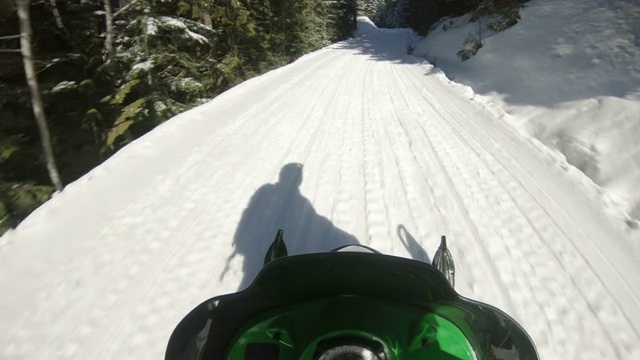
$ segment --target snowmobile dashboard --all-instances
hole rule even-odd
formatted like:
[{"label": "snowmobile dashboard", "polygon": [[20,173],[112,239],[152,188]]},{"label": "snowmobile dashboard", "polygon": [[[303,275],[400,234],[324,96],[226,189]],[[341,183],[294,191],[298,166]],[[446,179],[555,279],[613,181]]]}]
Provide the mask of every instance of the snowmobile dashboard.
[{"label": "snowmobile dashboard", "polygon": [[[165,359],[279,359],[329,360],[358,359],[388,360],[413,359],[505,359],[538,360],[535,346],[524,330],[510,317],[494,307],[467,299],[457,294],[445,276],[435,267],[427,263],[376,253],[350,252],[331,252],[290,256],[271,256],[252,284],[244,291],[213,298],[202,303],[184,318],[173,332],[166,351]],[[279,254],[286,254],[286,249],[280,247]]]}]

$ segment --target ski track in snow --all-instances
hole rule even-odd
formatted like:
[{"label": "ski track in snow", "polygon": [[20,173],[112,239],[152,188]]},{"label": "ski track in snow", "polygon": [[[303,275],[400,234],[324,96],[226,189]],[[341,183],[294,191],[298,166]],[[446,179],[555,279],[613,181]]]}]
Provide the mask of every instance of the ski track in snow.
[{"label": "ski track in snow", "polygon": [[[612,228],[599,208],[552,157],[506,124],[499,109],[474,99],[465,88],[451,82],[427,64],[405,54],[407,32],[370,30],[358,38],[309,54],[293,64],[244,83],[203,106],[178,116],[129,146],[36,211],[17,230],[6,234],[0,255],[0,359],[126,359],[161,359],[172,329],[189,310],[209,297],[238,290],[250,282],[261,265],[248,262],[262,258],[280,222],[287,224],[285,239],[292,253],[326,251],[351,237],[384,253],[429,261],[445,233],[456,264],[456,289],[462,295],[498,306],[519,321],[535,341],[542,359],[640,359],[640,291],[638,254],[624,247],[624,236]],[[280,170],[288,163],[302,163],[303,180],[299,188],[276,187],[284,196],[269,199],[256,209],[246,209],[256,191],[264,185],[278,183]],[[234,240],[242,223],[259,238]],[[268,229],[261,228],[264,219],[275,219]],[[255,223],[241,221],[250,212]]]}]

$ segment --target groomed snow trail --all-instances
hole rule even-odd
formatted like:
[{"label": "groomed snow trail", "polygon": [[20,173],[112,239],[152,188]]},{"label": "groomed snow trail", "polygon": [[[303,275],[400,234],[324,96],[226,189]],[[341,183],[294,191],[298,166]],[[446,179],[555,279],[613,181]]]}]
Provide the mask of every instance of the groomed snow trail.
[{"label": "groomed snow trail", "polygon": [[522,324],[535,341],[542,359],[640,359],[640,291],[638,249],[625,248],[625,238],[611,227],[598,206],[551,154],[545,153],[507,125],[500,110],[474,100],[469,90],[452,83],[430,66],[406,54],[408,34],[404,31],[381,31],[365,24],[358,38],[312,53],[291,65],[242,84],[205,105],[174,118],[126,148],[39,209],[16,230],[0,239],[0,359],[161,359],[172,329],[191,308],[209,297],[238,290],[250,284],[278,227],[283,227],[290,254],[323,251],[356,241],[388,254],[429,261],[442,235],[446,233],[457,268],[456,290],[466,296],[498,306]]}]

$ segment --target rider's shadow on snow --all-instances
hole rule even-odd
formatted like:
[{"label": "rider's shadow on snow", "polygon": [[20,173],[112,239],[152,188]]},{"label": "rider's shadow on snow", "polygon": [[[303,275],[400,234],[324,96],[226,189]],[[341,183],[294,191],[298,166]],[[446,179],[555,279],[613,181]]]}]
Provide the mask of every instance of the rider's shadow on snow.
[{"label": "rider's shadow on snow", "polygon": [[[310,201],[302,195],[299,188],[303,180],[303,165],[295,163],[291,163],[286,165],[281,169],[278,182],[274,184],[266,184],[256,191],[243,213],[239,224],[236,230],[233,241],[234,251],[228,260],[228,264],[238,254],[243,257],[243,278],[238,288],[244,289],[251,283],[263,265],[266,251],[274,239],[278,229],[284,229],[284,239],[289,255],[305,253],[329,251],[342,245],[359,243],[355,237],[336,227],[326,218],[316,213]],[[222,274],[223,278],[228,269]]]}]

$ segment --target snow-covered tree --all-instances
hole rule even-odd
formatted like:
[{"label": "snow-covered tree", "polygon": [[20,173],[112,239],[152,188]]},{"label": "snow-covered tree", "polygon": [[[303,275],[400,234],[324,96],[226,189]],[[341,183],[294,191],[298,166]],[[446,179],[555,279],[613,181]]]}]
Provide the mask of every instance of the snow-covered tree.
[{"label": "snow-covered tree", "polygon": [[358,13],[365,16],[372,17],[376,16],[386,4],[386,0],[360,0],[358,6]]}]

